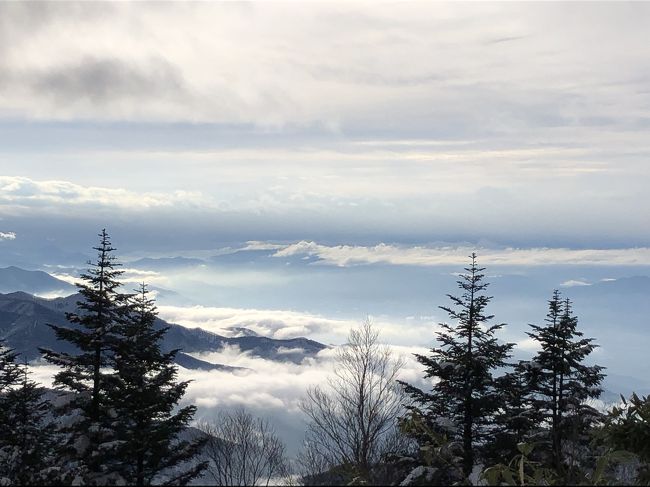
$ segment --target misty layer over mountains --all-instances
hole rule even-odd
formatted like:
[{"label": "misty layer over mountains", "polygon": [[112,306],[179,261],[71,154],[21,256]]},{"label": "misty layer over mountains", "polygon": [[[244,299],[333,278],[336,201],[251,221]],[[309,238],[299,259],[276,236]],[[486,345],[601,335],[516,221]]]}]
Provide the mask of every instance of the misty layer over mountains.
[{"label": "misty layer over mountains", "polygon": [[[456,264],[401,264],[388,261],[369,262],[340,260],[334,265],[331,248],[302,244],[247,243],[210,251],[190,252],[151,257],[134,255],[125,259],[125,289],[131,289],[144,279],[155,292],[162,320],[188,327],[198,327],[215,334],[214,342],[238,346],[261,357],[299,362],[305,357],[314,356],[320,349],[307,342],[273,342],[268,340],[310,338],[321,343],[342,343],[350,327],[369,314],[380,328],[385,342],[406,347],[429,347],[433,345],[433,330],[444,318],[436,308],[455,287],[455,275],[462,267]],[[595,353],[596,360],[608,367],[608,389],[625,393],[650,387],[647,378],[650,372],[645,362],[646,318],[650,313],[650,269],[646,266],[616,264],[622,257],[613,258],[611,263],[565,264],[558,255],[547,251],[544,258],[551,262],[546,265],[520,265],[510,253],[502,258],[507,264],[488,264],[489,293],[494,297],[491,307],[497,321],[506,323],[504,339],[518,343],[521,354],[532,354],[525,332],[528,324],[543,320],[549,292],[556,287],[572,299],[585,333],[595,337],[600,346]],[[0,269],[0,292],[24,291],[43,296],[64,296],[74,292],[73,283],[82,267],[47,262],[32,264],[31,269],[43,269],[50,273],[24,271],[15,267]],[[196,336],[200,332],[173,325],[168,337],[169,347],[183,348],[186,353],[210,352],[217,349]],[[76,298],[50,301],[35,300],[33,306],[46,316],[56,306],[61,320]],[[447,259],[455,252],[447,250]],[[316,247],[321,253],[309,250]]]},{"label": "misty layer over mountains", "polygon": [[[226,337],[197,328],[187,328],[160,320],[156,324],[158,328],[169,327],[163,342],[163,350],[182,349],[177,360],[178,364],[189,369],[212,370],[234,370],[238,369],[219,364],[212,364],[192,357],[187,353],[215,352],[227,347],[236,347],[241,351],[261,358],[299,363],[308,357],[312,357],[326,347],[320,343],[303,338],[284,340],[277,340],[259,336],[250,330],[240,328],[233,330],[234,337]],[[75,303],[80,299],[80,295],[72,295],[66,298],[44,299],[22,292],[6,294],[0,294],[0,317],[2,322],[0,330],[8,345],[28,361],[37,360],[40,356],[39,347],[68,352],[74,352],[71,345],[57,340],[53,331],[46,325],[70,326],[64,314],[76,309]]]},{"label": "misty layer over mountains", "polygon": [[49,294],[53,293],[72,294],[76,292],[76,287],[67,282],[57,279],[43,271],[27,271],[15,266],[8,266],[10,267],[0,269],[0,293],[9,293],[19,291],[35,294]]}]

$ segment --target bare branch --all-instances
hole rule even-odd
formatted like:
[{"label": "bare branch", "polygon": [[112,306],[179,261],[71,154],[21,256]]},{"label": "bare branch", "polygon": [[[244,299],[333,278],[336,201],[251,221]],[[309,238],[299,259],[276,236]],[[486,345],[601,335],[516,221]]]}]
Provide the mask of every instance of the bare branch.
[{"label": "bare branch", "polygon": [[404,364],[403,359],[394,357],[389,347],[380,344],[378,332],[367,318],[359,327],[350,331],[347,344],[338,349],[336,355],[336,368],[325,389],[317,386],[309,389],[300,407],[309,419],[305,448],[300,460],[305,478],[337,468],[352,468],[355,475],[367,476],[371,467],[379,461],[384,455],[395,451],[397,428],[397,420],[402,408],[401,390],[396,382],[397,376]]},{"label": "bare branch", "polygon": [[288,467],[285,455],[285,447],[267,420],[255,417],[243,407],[230,412],[224,412],[213,422],[204,421],[198,425],[199,429],[209,437],[204,451],[210,461],[207,471],[218,485],[230,486],[249,485],[270,485],[277,484],[279,479],[288,477]]}]

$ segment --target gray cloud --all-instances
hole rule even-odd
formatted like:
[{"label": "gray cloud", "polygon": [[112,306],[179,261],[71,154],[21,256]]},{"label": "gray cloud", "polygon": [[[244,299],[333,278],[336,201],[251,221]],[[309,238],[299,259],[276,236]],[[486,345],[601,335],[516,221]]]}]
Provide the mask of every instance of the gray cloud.
[{"label": "gray cloud", "polygon": [[[521,5],[405,4],[383,5],[342,4],[278,5],[166,4],[155,8],[145,4],[38,4],[39,8],[3,5],[4,30],[7,34],[3,71],[15,82],[2,99],[10,113],[39,118],[81,118],[251,123],[261,127],[321,126],[333,131],[380,130],[392,119],[399,120],[403,131],[410,122],[412,135],[419,128],[434,133],[442,119],[464,133],[489,128],[517,130],[520,124],[537,128],[541,116],[542,126],[573,125],[583,117],[621,116],[621,110],[612,113],[613,106],[644,107],[637,80],[647,74],[645,27],[638,21],[647,9],[646,5]],[[107,110],[108,99],[119,101],[125,93],[138,94],[138,110]],[[102,103],[88,107],[76,102],[81,95]],[[161,93],[174,93],[176,103],[160,100]],[[588,28],[574,20],[578,17],[593,19]],[[582,96],[586,104],[561,101]],[[626,117],[639,118],[639,108]]]},{"label": "gray cloud", "polygon": [[28,75],[34,89],[46,96],[52,97],[63,103],[85,98],[99,107],[123,98],[128,98],[137,104],[137,98],[154,96],[173,97],[180,97],[185,89],[183,79],[178,69],[162,58],[154,58],[136,65],[130,65],[120,59],[102,59],[86,57],[77,64],[58,66],[49,71],[35,73]]}]

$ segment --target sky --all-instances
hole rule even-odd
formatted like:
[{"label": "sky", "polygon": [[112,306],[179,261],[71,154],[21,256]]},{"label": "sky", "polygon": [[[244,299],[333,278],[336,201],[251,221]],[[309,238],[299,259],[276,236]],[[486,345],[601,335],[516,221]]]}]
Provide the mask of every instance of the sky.
[{"label": "sky", "polygon": [[[541,323],[552,288],[571,296],[585,333],[598,339],[594,360],[608,367],[610,392],[649,391],[647,355],[650,278],[650,164],[650,4],[642,2],[503,2],[350,2],[0,2],[0,264],[43,270],[73,282],[103,227],[108,229],[124,263],[129,286],[145,278],[157,291],[161,318],[222,333],[227,326],[240,325],[277,339],[304,335],[331,344],[343,343],[350,328],[369,315],[386,341],[408,360],[403,378],[415,384],[422,376],[410,353],[431,347],[436,324],[446,319],[439,309],[474,249],[487,270],[495,320],[508,322],[501,338],[517,343],[522,358],[535,352],[525,333],[528,323]],[[315,361],[301,365],[277,363],[228,350],[202,358],[253,369],[246,381],[229,373],[181,371],[182,378],[193,379],[185,401],[197,403],[199,417],[209,417],[214,408],[243,404],[272,417],[292,446],[298,446],[302,427],[293,419],[306,386],[325,381],[333,366],[331,348]],[[42,365],[35,371],[46,384],[53,371]],[[145,261],[141,258],[181,257],[194,260]]]},{"label": "sky", "polygon": [[15,234],[15,243],[47,239],[53,246],[86,248],[98,229],[106,225],[128,251],[171,251],[215,248],[225,242],[311,240],[326,244],[351,244],[463,242],[522,247],[621,248],[650,246],[648,175],[650,112],[650,34],[647,28],[650,5],[643,3],[525,3],[331,2],[36,3],[8,2],[0,5],[0,232]]}]

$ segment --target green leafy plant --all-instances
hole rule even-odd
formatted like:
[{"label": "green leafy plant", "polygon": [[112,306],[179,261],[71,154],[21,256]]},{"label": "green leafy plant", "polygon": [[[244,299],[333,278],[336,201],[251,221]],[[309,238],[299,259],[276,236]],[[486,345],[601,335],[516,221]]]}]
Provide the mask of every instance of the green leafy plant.
[{"label": "green leafy plant", "polygon": [[600,433],[601,439],[613,450],[624,450],[628,455],[633,454],[639,462],[637,482],[642,485],[650,485],[650,396],[640,397],[634,392],[629,400],[621,396],[622,405],[613,407],[607,416]]},{"label": "green leafy plant", "polygon": [[519,452],[507,465],[499,464],[489,467],[482,472],[481,477],[488,485],[554,485],[557,480],[557,474],[551,469],[543,467],[540,463],[530,460],[530,456],[534,448],[534,444],[526,443],[520,443],[516,446]]}]

